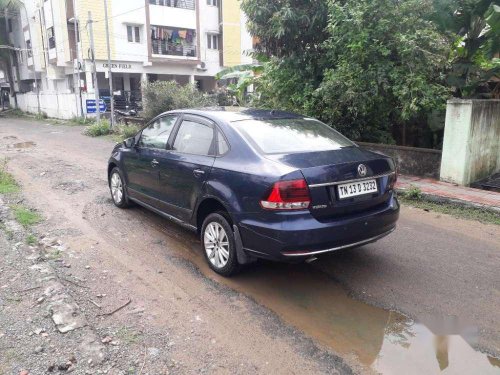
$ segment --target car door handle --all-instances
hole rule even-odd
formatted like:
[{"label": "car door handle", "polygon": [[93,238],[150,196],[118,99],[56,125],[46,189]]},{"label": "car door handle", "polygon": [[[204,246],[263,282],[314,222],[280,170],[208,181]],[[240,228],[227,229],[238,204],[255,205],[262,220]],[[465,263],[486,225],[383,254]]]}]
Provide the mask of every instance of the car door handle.
[{"label": "car door handle", "polygon": [[193,172],[194,176],[198,178],[206,173],[202,170],[200,169],[197,169],[193,170]]},{"label": "car door handle", "polygon": [[151,165],[152,167],[156,167],[159,163],[156,159],[154,159],[151,161]]}]

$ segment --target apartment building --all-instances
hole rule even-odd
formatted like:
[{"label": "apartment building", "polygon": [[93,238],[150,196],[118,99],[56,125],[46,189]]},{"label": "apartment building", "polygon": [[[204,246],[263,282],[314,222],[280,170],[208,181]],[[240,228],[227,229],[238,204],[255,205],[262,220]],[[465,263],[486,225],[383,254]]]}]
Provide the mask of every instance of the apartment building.
[{"label": "apartment building", "polygon": [[[214,75],[223,67],[253,62],[248,53],[252,47],[252,39],[246,30],[244,13],[240,10],[238,0],[107,0],[107,6],[113,88],[116,101],[140,100],[141,85],[146,81],[174,80],[182,84],[192,83],[207,92],[215,89]],[[12,59],[14,81],[17,93],[31,93],[31,105],[25,105],[33,112],[33,95],[37,93],[37,106],[53,106],[55,94],[57,98],[59,117],[70,117],[76,114],[78,105],[84,107],[85,98],[92,97],[95,89],[92,74],[91,37],[90,28],[93,28],[94,57],[97,74],[97,86],[101,96],[109,98],[108,62],[104,0],[25,0],[24,5],[14,15],[12,11],[6,13],[9,41],[17,50]],[[53,109],[44,111],[52,115]],[[80,93],[84,98],[77,99]]]}]

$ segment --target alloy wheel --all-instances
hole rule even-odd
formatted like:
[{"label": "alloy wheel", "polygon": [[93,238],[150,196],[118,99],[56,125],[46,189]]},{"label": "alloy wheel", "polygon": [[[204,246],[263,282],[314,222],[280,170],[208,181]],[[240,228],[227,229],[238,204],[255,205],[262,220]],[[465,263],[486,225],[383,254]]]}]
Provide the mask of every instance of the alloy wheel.
[{"label": "alloy wheel", "polygon": [[219,223],[215,222],[211,222],[206,226],[204,234],[204,245],[207,256],[212,265],[217,268],[223,268],[227,263],[229,259],[229,240],[226,232],[223,227]]},{"label": "alloy wheel", "polygon": [[112,174],[110,185],[112,197],[116,204],[120,204],[122,202],[123,198],[123,185],[121,177],[118,172],[116,172]]}]

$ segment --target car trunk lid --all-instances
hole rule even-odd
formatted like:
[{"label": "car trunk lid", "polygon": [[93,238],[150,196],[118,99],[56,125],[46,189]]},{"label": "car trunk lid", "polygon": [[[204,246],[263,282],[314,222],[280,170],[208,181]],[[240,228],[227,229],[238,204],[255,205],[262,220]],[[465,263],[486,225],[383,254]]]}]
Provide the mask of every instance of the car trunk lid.
[{"label": "car trunk lid", "polygon": [[[327,151],[272,155],[266,155],[271,159],[295,168],[300,169],[309,187],[311,195],[311,205],[310,209],[313,215],[319,219],[328,219],[352,214],[376,208],[387,202],[389,191],[390,180],[394,171],[394,163],[391,158],[357,147],[346,147],[340,149]],[[364,182],[369,183],[370,180],[375,180],[377,191],[344,198],[340,196],[338,189],[339,184],[359,183]],[[366,172],[365,176],[360,175],[358,169],[362,163]]]}]

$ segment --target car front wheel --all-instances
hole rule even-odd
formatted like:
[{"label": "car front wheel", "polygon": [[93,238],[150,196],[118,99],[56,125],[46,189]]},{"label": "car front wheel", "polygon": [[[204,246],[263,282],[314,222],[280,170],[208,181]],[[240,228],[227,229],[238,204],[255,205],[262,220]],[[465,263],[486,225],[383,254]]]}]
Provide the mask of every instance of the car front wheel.
[{"label": "car front wheel", "polygon": [[207,261],[212,270],[221,275],[228,276],[235,274],[239,270],[240,266],[237,259],[234,236],[233,232],[230,225],[222,213],[212,213],[204,220],[201,233],[201,241],[204,254]]},{"label": "car front wheel", "polygon": [[109,181],[109,185],[112,199],[115,205],[120,208],[125,208],[129,206],[129,201],[127,196],[123,178],[121,172],[118,167],[114,167],[110,174]]}]

